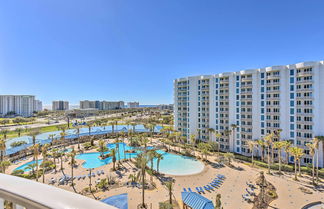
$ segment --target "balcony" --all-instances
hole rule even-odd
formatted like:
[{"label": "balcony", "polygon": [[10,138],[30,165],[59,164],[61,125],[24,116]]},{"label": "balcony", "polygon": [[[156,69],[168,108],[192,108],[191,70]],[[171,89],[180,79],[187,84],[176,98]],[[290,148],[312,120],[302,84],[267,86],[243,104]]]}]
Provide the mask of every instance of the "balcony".
[{"label": "balcony", "polygon": [[32,209],[67,208],[90,209],[88,208],[105,209],[118,209],[114,207],[93,199],[74,193],[52,186],[51,186],[26,179],[9,175],[0,174],[0,209],[4,209],[4,200],[11,201],[16,209],[23,209],[25,208]]},{"label": "balcony", "polygon": [[280,75],[271,75],[267,76],[268,81],[269,80],[278,79],[280,78]]},{"label": "balcony", "polygon": [[313,72],[299,72],[298,74],[297,72],[297,77],[309,76],[313,75]]}]

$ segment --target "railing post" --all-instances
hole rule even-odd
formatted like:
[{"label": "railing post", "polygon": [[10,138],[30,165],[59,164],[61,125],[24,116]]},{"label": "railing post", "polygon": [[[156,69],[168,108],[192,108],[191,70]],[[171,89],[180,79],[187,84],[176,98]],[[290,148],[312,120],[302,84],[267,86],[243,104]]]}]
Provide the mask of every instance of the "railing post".
[{"label": "railing post", "polygon": [[4,209],[4,199],[1,199],[0,197],[0,209]]}]

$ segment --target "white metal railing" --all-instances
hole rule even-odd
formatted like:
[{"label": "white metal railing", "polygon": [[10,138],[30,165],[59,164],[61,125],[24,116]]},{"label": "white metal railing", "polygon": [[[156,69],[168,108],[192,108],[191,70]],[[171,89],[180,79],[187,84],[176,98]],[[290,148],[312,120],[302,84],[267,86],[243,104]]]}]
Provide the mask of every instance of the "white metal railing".
[{"label": "white metal railing", "polygon": [[106,204],[96,200],[74,193],[52,186],[26,179],[9,175],[0,174],[0,209],[4,209],[4,201],[6,200],[13,203],[13,208],[20,209],[46,209],[50,208],[67,209],[87,209],[91,208],[102,209],[117,209],[114,207]]}]

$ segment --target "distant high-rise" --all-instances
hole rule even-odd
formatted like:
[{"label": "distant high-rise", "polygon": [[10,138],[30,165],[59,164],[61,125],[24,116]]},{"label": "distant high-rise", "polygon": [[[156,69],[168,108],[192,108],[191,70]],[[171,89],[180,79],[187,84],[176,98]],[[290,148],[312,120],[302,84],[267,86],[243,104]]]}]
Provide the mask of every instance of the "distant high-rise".
[{"label": "distant high-rise", "polygon": [[31,95],[0,95],[0,114],[1,116],[14,115],[19,115],[25,117],[27,117],[32,116],[34,111],[37,111],[37,108],[35,106],[36,102],[35,101],[35,96]]},{"label": "distant high-rise", "polygon": [[58,111],[58,110],[62,111],[70,109],[69,108],[69,102],[67,101],[53,101],[52,104],[52,110],[54,111]]},{"label": "distant high-rise", "polygon": [[80,109],[90,109],[107,110],[120,109],[124,108],[124,102],[122,101],[115,101],[117,102],[111,101],[95,101],[83,100],[85,101],[80,101]]},{"label": "distant high-rise", "polygon": [[139,102],[128,102],[127,105],[128,108],[138,108],[139,106]]},{"label": "distant high-rise", "polygon": [[42,102],[39,100],[35,100],[35,105],[34,103],[35,109],[35,111],[38,112],[43,110]]}]

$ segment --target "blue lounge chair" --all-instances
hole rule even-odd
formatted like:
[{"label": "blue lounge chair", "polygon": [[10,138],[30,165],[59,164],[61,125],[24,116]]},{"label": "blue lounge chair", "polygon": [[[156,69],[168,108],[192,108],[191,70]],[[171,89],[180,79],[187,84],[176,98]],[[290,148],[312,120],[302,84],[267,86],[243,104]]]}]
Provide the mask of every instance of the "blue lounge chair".
[{"label": "blue lounge chair", "polygon": [[186,188],[183,188],[184,192],[187,192]]},{"label": "blue lounge chair", "polygon": [[209,185],[206,185],[206,188],[207,186],[210,190],[214,190],[214,188]]},{"label": "blue lounge chair", "polygon": [[202,187],[199,187],[200,191],[204,193],[204,191]]},{"label": "blue lounge chair", "polygon": [[201,193],[201,190],[197,187],[195,188],[198,193]]},{"label": "blue lounge chair", "polygon": [[218,189],[219,185],[212,183],[210,183],[211,186],[216,187],[217,187]]},{"label": "blue lounge chair", "polygon": [[193,192],[190,187],[189,189],[188,187],[189,192]]},{"label": "blue lounge chair", "polygon": [[203,188],[207,191],[211,192],[210,191],[210,189],[208,187],[204,186]]}]

